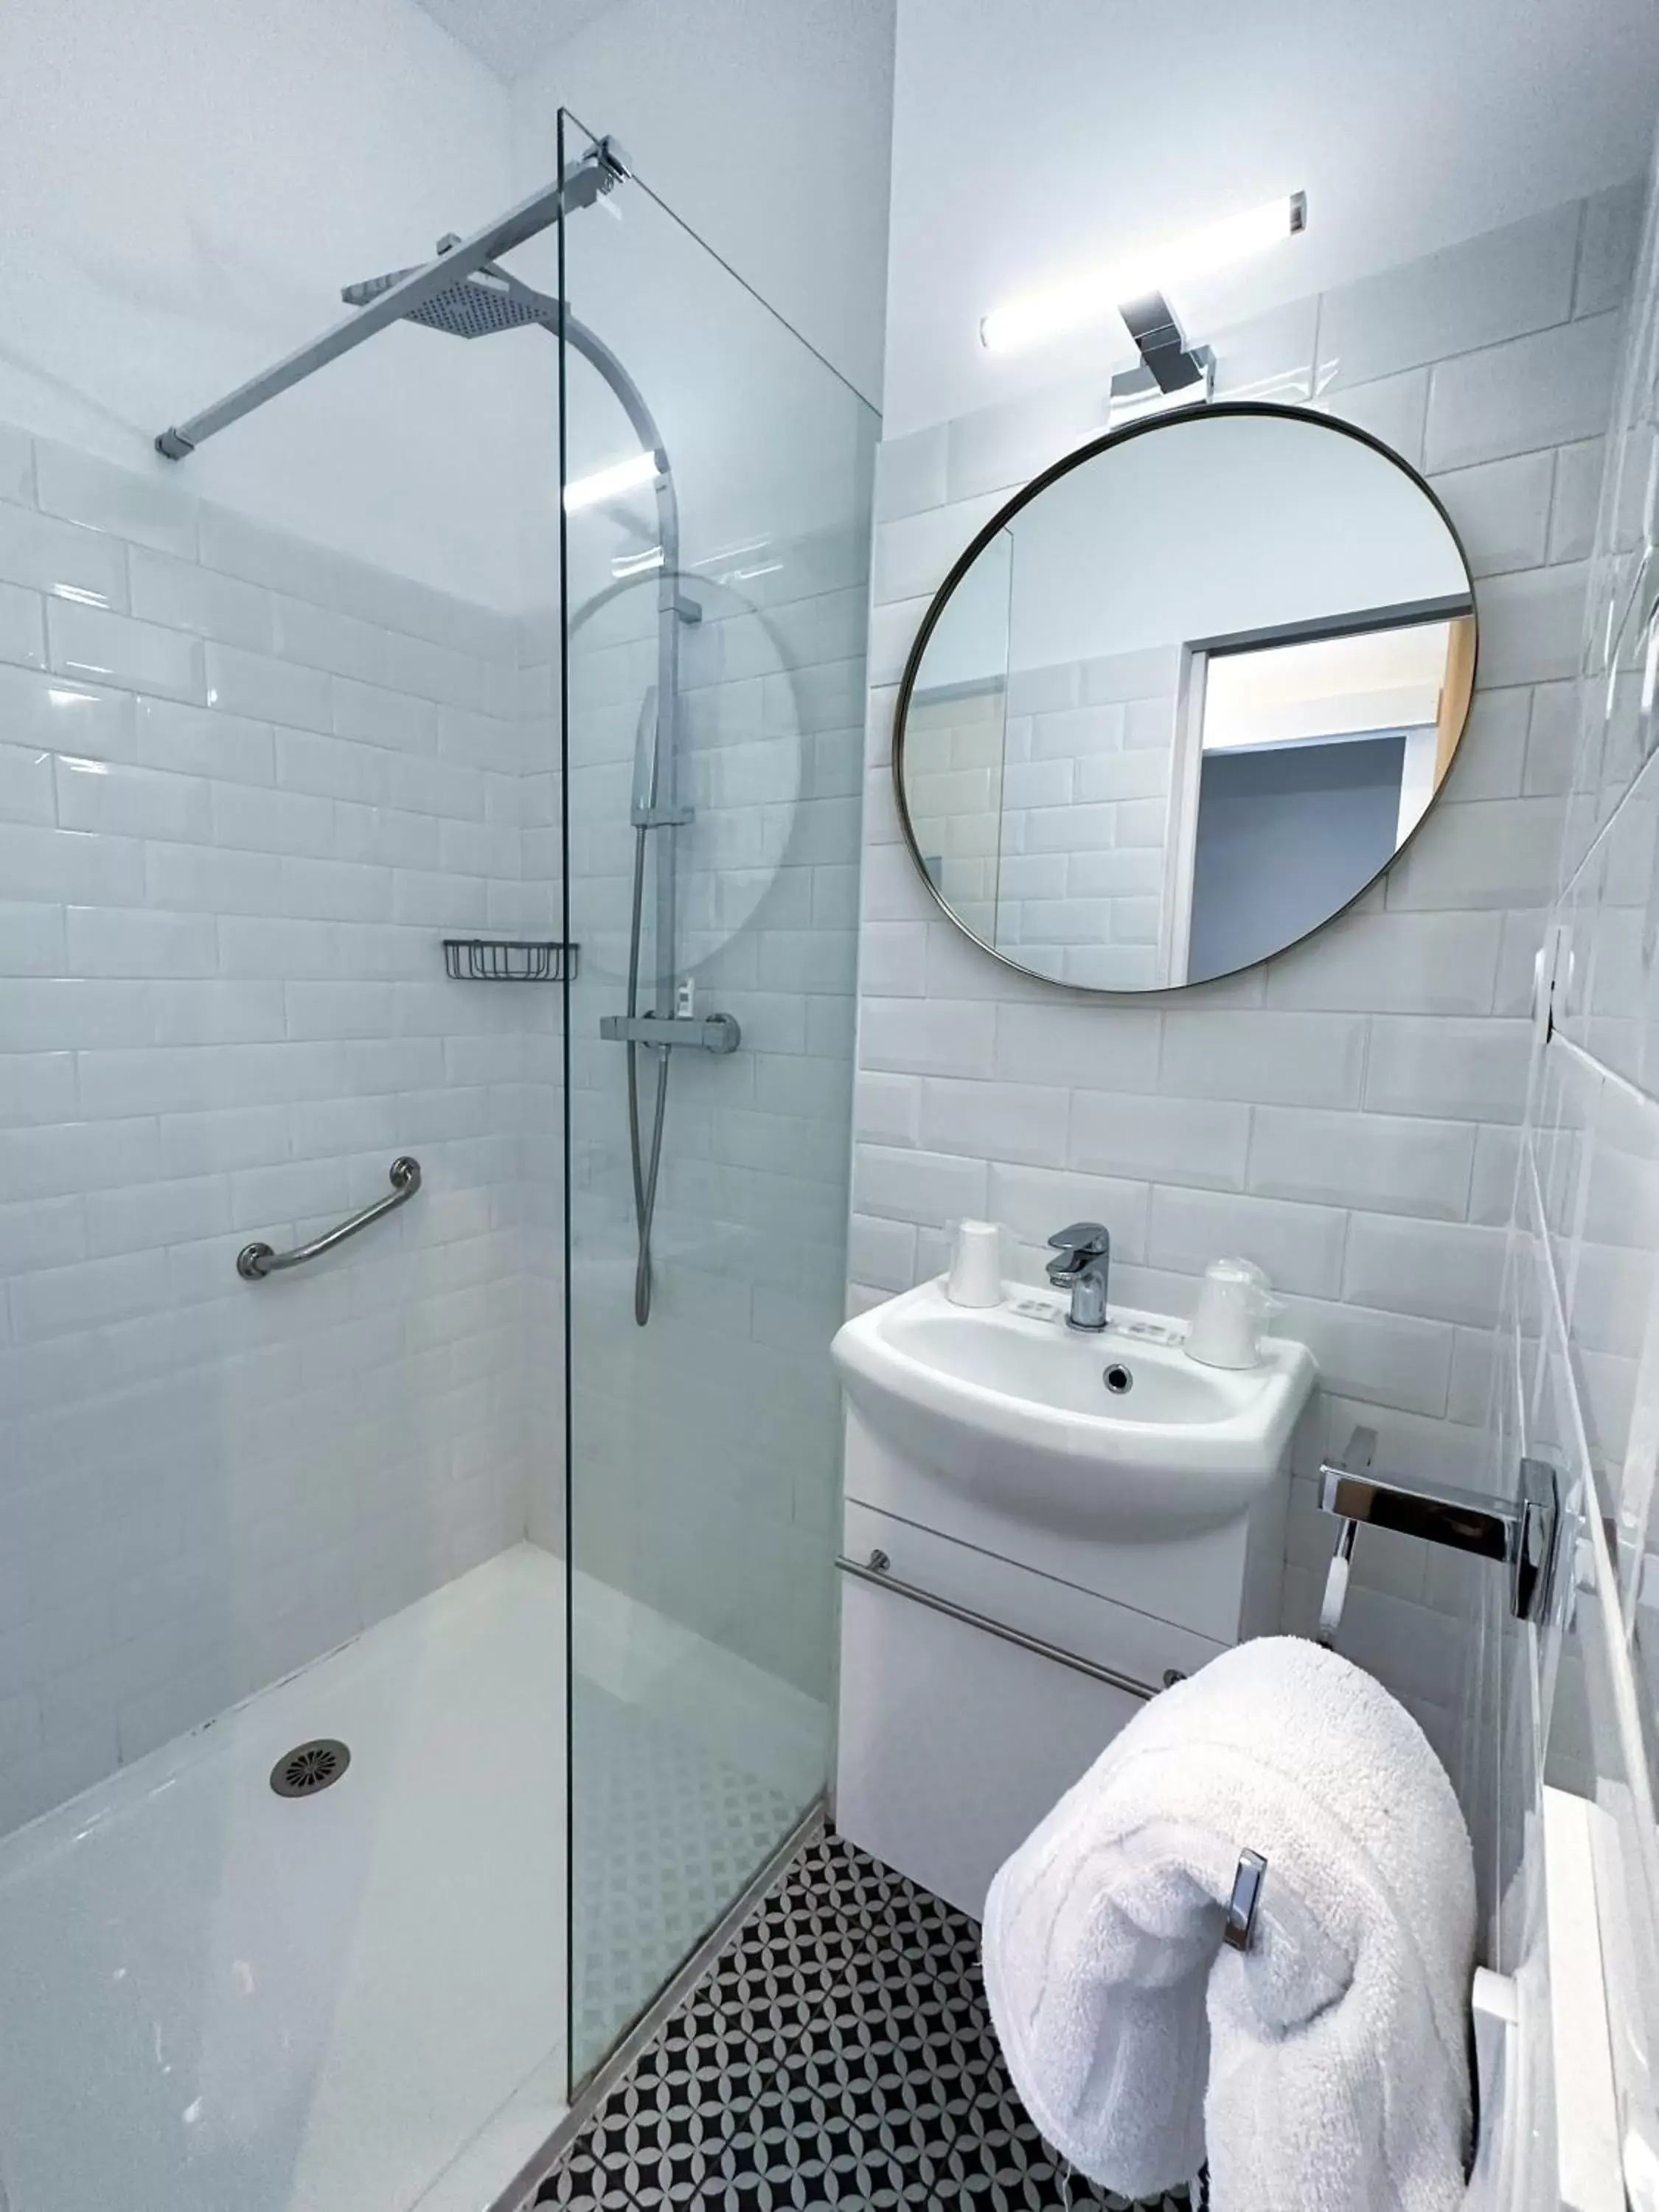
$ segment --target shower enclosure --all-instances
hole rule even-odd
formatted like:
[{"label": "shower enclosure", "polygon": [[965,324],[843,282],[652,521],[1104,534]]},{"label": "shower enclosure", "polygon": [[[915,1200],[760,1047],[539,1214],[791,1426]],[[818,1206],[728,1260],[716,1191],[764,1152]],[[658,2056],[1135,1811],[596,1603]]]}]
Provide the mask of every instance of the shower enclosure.
[{"label": "shower enclosure", "polygon": [[[842,1314],[852,1060],[872,410],[641,185],[616,194],[621,221],[572,219],[562,227],[561,290],[638,371],[659,429],[653,455],[616,386],[567,330],[562,362],[566,935],[582,948],[567,995],[573,2071],[595,2063],[732,1894],[789,1833],[822,1786],[829,1741],[832,1534],[841,1418],[826,1347]],[[592,142],[566,116],[562,167],[591,158]]]},{"label": "shower enclosure", "polygon": [[[0,1115],[0,2206],[52,2212],[113,2200],[147,2212],[468,2212],[515,2202],[562,2116],[806,1822],[826,1780],[838,1405],[827,1358],[844,1279],[872,410],[635,176],[621,151],[561,116],[556,185],[401,270],[327,270],[345,319],[155,441],[166,461],[129,465],[0,425],[0,540],[33,566],[0,590],[0,932],[10,1018]],[[281,471],[323,428],[358,455],[391,419],[412,422],[409,477],[374,489],[416,532],[470,530],[472,556],[376,561],[200,495],[196,451],[222,433]],[[420,457],[460,447],[473,480],[422,517]]]}]

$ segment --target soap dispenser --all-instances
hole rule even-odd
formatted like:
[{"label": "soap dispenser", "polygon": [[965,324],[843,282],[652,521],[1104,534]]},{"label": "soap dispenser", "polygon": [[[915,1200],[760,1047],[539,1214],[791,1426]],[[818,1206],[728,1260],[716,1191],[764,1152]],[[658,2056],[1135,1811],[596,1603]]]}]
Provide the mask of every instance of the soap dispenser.
[{"label": "soap dispenser", "polygon": [[1193,1360],[1218,1368],[1239,1370],[1255,1367],[1261,1358],[1260,1340],[1265,1321],[1277,1309],[1265,1271],[1247,1260],[1221,1258],[1207,1267],[1198,1304],[1186,1339],[1184,1351]]}]

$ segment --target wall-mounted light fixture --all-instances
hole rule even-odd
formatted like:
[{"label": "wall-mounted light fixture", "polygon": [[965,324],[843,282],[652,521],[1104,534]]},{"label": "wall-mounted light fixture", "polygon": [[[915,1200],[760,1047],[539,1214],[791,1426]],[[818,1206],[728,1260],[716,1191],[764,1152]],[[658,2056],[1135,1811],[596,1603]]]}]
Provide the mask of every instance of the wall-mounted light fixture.
[{"label": "wall-mounted light fixture", "polygon": [[[1306,228],[1307,195],[1298,191],[1194,231],[1076,281],[1012,301],[981,318],[981,343],[992,350],[1012,349],[1121,315],[1129,323],[1129,310],[1139,303],[1159,302],[1164,321],[1173,325],[1174,319],[1161,301],[1165,289],[1211,273],[1250,257]],[[1186,352],[1183,339],[1175,350]]]}]

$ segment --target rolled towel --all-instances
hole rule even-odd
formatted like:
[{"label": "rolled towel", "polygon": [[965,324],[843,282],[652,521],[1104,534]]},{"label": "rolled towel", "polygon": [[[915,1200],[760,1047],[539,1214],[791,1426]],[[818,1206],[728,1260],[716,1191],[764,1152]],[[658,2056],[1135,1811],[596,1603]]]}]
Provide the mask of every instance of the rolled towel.
[{"label": "rolled towel", "polygon": [[[1462,2196],[1470,2123],[1467,2041],[1475,1910],[1472,1848],[1449,1780],[1416,1723],[1371,1677],[1336,1654],[1296,1638],[1243,1644],[1147,1704],[994,1876],[986,1905],[982,1954],[990,2011],[1012,2080],[1036,2126],[1083,2173],[1133,2199],[1176,2186],[1208,2160],[1212,2212],[1452,2212]],[[1267,1858],[1249,1949],[1224,1948],[1221,1936],[1241,1849]]]}]

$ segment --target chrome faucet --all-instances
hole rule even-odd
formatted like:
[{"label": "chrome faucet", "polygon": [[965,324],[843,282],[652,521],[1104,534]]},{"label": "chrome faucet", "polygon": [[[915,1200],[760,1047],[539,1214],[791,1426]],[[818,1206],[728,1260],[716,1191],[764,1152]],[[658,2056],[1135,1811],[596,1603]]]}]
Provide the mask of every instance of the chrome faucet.
[{"label": "chrome faucet", "polygon": [[1048,1266],[1048,1279],[1056,1287],[1071,1291],[1067,1325],[1075,1329],[1102,1332],[1107,1324],[1110,1238],[1107,1228],[1097,1222],[1077,1223],[1051,1236],[1048,1243],[1059,1255]]}]

